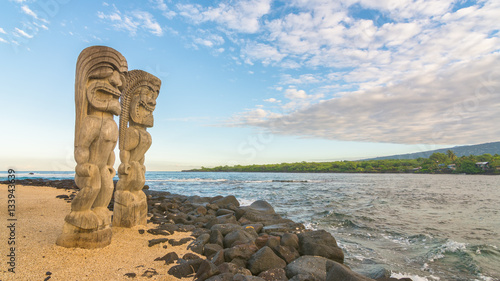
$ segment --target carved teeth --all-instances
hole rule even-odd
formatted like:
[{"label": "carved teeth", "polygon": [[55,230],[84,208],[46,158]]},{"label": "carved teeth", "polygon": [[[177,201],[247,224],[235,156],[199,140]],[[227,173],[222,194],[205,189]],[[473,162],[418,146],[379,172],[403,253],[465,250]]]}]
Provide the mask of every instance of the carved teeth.
[{"label": "carved teeth", "polygon": [[153,112],[155,108],[154,106],[152,107],[147,104],[147,103],[142,100],[140,100],[140,104],[147,110],[151,112]]}]

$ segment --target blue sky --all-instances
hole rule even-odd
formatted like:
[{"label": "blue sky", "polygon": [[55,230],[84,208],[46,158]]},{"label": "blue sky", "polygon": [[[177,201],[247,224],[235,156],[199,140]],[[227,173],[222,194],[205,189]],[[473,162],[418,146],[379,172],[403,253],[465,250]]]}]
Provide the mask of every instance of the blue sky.
[{"label": "blue sky", "polygon": [[74,80],[76,60],[81,50],[94,44],[114,47],[126,57],[130,69],[142,69],[160,77],[162,85],[155,112],[155,126],[149,130],[154,142],[146,156],[148,170],[178,170],[203,166],[311,161],[353,160],[363,158],[421,151],[457,145],[498,141],[500,136],[500,42],[499,35],[500,1],[392,0],[377,1],[361,0],[298,0],[282,1],[260,0],[196,1],[151,0],[147,1],[5,0],[0,3],[0,74],[3,131],[0,140],[0,167],[22,170],[73,170]]}]

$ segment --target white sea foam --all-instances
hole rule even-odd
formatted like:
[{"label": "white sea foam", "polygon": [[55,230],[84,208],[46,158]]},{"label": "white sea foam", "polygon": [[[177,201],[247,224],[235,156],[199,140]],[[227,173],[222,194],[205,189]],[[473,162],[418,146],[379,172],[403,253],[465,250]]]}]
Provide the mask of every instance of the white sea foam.
[{"label": "white sea foam", "polygon": [[317,229],[317,224],[315,223],[309,222],[305,222],[304,225],[305,228],[308,229],[313,230],[317,230],[318,228]]},{"label": "white sea foam", "polygon": [[238,199],[238,200],[240,204],[240,206],[248,206],[252,204],[252,203],[256,201],[254,200],[242,199]]},{"label": "white sea foam", "polygon": [[467,243],[462,243],[451,240],[449,240],[442,246],[442,250],[446,252],[451,252],[462,251],[466,249]]},{"label": "white sea foam", "polygon": [[485,276],[481,274],[479,274],[479,276],[480,280],[476,279],[473,281],[481,281],[479,280],[488,281],[493,281],[498,280],[491,277]]},{"label": "white sea foam", "polygon": [[427,277],[424,277],[416,275],[405,273],[401,273],[391,272],[391,276],[389,277],[395,278],[399,278],[397,279],[404,278],[409,278],[413,280],[414,281],[427,281],[436,280],[440,280],[440,278],[436,276],[431,275]]},{"label": "white sea foam", "polygon": [[466,250],[467,243],[462,243],[451,240],[449,240],[439,248],[437,253],[436,253],[429,258],[430,263],[436,261],[434,260],[440,259],[445,257],[445,253],[449,252],[453,253],[458,251],[462,251]]}]

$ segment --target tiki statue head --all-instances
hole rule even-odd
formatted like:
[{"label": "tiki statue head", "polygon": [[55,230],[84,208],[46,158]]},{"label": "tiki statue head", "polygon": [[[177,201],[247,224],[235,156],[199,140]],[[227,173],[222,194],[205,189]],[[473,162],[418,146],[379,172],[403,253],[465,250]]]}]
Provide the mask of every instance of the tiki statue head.
[{"label": "tiki statue head", "polygon": [[152,127],[154,123],[153,112],[156,105],[156,100],[158,96],[161,84],[161,80],[149,73],[139,70],[133,70],[128,73],[127,85],[122,100],[122,115],[120,121],[120,126],[126,125],[121,122],[130,122],[130,124],[136,124],[145,127]]},{"label": "tiki statue head", "polygon": [[96,111],[108,112],[114,115],[120,115],[120,107],[119,98],[125,85],[125,75],[128,68],[126,59],[117,51],[109,47],[103,46],[93,46],[85,49],[80,53],[77,61],[75,87],[75,104],[76,108],[75,137],[75,146],[78,146],[78,137],[82,122],[92,111]]}]

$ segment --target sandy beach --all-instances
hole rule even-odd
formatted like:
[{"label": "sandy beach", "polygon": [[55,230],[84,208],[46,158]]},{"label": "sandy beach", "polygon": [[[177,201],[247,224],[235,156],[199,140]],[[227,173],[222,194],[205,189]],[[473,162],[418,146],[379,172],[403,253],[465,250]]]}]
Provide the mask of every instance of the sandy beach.
[{"label": "sandy beach", "polygon": [[[89,250],[76,248],[66,248],[55,245],[55,241],[62,230],[64,218],[70,211],[70,204],[55,196],[62,195],[70,195],[71,191],[49,187],[40,187],[16,185],[15,217],[18,221],[8,221],[7,202],[7,185],[0,185],[0,219],[2,223],[0,230],[0,237],[5,241],[0,241],[1,260],[0,275],[0,280],[132,280],[124,274],[131,273],[137,274],[134,280],[191,280],[192,278],[178,279],[166,273],[168,269],[175,264],[165,265],[165,261],[153,261],[157,258],[171,252],[176,252],[180,258],[191,250],[187,250],[187,244],[175,247],[166,243],[148,247],[148,240],[160,237],[147,233],[148,229],[153,228],[152,224],[130,228],[113,228],[113,236],[112,243],[105,248]],[[8,225],[15,222],[15,274],[8,271],[8,264],[11,245],[7,245],[10,232]],[[167,238],[177,240],[188,237],[191,233],[177,232]],[[146,275],[155,270],[158,274],[151,277]],[[143,234],[138,233],[140,229],[145,230]]]}]

